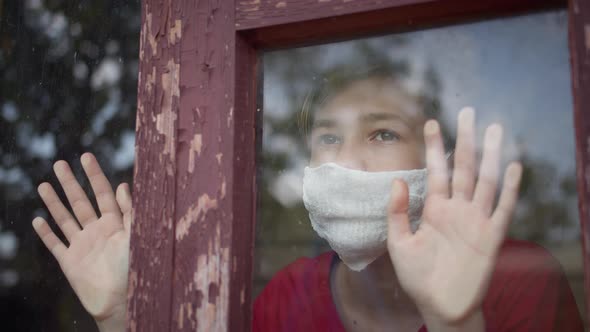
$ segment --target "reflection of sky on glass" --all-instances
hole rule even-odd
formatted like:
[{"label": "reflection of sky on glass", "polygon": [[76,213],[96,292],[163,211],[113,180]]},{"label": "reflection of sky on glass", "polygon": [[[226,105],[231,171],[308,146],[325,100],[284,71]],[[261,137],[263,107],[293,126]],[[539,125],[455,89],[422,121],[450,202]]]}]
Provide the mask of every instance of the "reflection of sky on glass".
[{"label": "reflection of sky on glass", "polygon": [[[442,103],[445,119],[454,132],[457,112],[464,106],[472,106],[476,108],[481,137],[485,126],[494,121],[502,122],[506,132],[505,158],[516,160],[523,149],[531,159],[548,161],[562,174],[574,172],[574,141],[568,48],[567,43],[567,19],[565,10],[439,28],[388,36],[372,38],[368,41],[393,59],[406,61],[410,67],[410,76],[405,83],[409,90],[416,92],[422,89],[424,73],[430,66],[437,73],[442,89],[439,96]],[[264,104],[266,118],[285,119],[292,109],[280,66],[269,66],[265,59]],[[355,40],[307,48],[316,50],[308,61],[323,69],[338,63],[349,63],[355,59]],[[264,148],[275,153],[282,150],[297,160],[292,164],[301,166],[301,156],[293,157],[291,143],[265,125],[263,142]],[[290,174],[283,174],[276,179],[282,192],[287,192],[284,185],[291,183],[288,187],[297,188],[298,184]],[[287,55],[288,50],[268,53],[267,57],[276,59]],[[304,94],[308,86],[298,87],[302,82],[288,82],[294,84],[298,94]],[[306,66],[301,63],[287,63],[286,66]],[[291,201],[296,198],[278,198],[282,201]]]},{"label": "reflection of sky on glass", "polygon": [[[393,56],[406,56],[417,69],[431,63],[440,76],[443,91],[441,97],[450,124],[454,124],[456,113],[462,106],[471,105],[475,107],[480,117],[480,124],[498,120],[505,126],[512,139],[518,138],[531,143],[527,151],[536,159],[548,159],[563,169],[573,170],[574,159],[563,160],[563,155],[574,156],[572,105],[567,38],[567,25],[565,12],[547,13],[432,30],[406,34],[411,43],[402,51],[405,55],[398,55],[394,49],[390,51]],[[572,133],[561,137],[560,133]]]}]

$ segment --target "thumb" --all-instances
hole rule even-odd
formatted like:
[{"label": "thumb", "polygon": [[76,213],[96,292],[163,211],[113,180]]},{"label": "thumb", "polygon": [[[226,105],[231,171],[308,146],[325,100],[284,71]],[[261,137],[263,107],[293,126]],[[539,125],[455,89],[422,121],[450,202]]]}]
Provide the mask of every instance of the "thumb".
[{"label": "thumb", "polygon": [[388,207],[388,243],[396,242],[412,235],[407,212],[409,202],[408,185],[402,180],[396,179],[393,181],[390,199]]},{"label": "thumb", "polygon": [[132,201],[131,194],[129,189],[129,185],[126,183],[121,183],[118,187],[116,191],[116,199],[121,211],[123,214],[127,214],[131,211],[132,205]]},{"label": "thumb", "polygon": [[129,231],[133,220],[132,199],[128,183],[123,183],[118,186],[116,193],[116,199],[123,214],[123,220],[124,228]]}]

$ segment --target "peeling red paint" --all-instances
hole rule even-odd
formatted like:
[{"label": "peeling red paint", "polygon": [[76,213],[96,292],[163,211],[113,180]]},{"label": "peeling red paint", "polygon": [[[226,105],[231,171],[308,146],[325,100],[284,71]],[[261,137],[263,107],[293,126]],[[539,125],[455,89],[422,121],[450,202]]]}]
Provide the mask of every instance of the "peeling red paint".
[{"label": "peeling red paint", "polygon": [[196,261],[197,265],[190,284],[194,289],[193,293],[195,298],[190,301],[182,303],[178,311],[177,322],[178,328],[183,329],[188,325],[192,330],[203,331],[228,331],[227,321],[224,319],[225,313],[221,308],[226,308],[229,294],[229,274],[227,268],[227,262],[229,258],[229,250],[226,248],[220,248],[221,240],[221,234],[220,227],[217,226],[213,237],[208,239],[206,246],[208,250],[206,254],[199,255]]},{"label": "peeling red paint", "polygon": [[157,53],[157,42],[153,32],[152,31],[152,13],[148,11],[147,16],[147,24],[144,24],[144,28],[148,30],[144,32],[145,39],[146,37],[148,41],[152,51],[152,56],[156,57]]},{"label": "peeling red paint", "polygon": [[156,67],[154,66],[153,65],[151,73],[148,73],[147,79],[146,82],[146,89],[147,93],[151,95],[153,91],[153,88],[156,82]]},{"label": "peeling red paint", "polygon": [[232,108],[234,107],[230,108],[227,118],[227,127],[230,128],[232,123],[234,109]]},{"label": "peeling red paint", "polygon": [[449,2],[438,0],[392,0],[388,1],[378,0],[293,0],[285,1],[286,6],[277,6],[277,0],[261,0],[259,5],[254,6],[246,2],[238,2],[236,8],[236,19],[234,25],[237,30],[245,32],[249,41],[256,47],[262,49],[288,48],[343,39],[350,39],[373,35],[397,32],[401,30],[418,29],[423,27],[479,19],[488,19],[492,17],[518,14],[563,7],[564,1],[556,0],[458,0]]},{"label": "peeling red paint", "polygon": [[249,1],[241,1],[239,2],[245,12],[254,12],[259,10],[260,6],[260,0],[253,0]]},{"label": "peeling red paint", "polygon": [[202,135],[200,134],[196,134],[193,139],[190,143],[189,159],[188,170],[191,174],[194,170],[195,164],[195,160],[196,156],[200,155],[202,146]]},{"label": "peeling red paint", "polygon": [[[158,1],[146,0],[142,8],[142,22],[140,39],[137,113],[133,200],[134,217],[131,227],[131,235],[127,322],[127,331],[170,331],[170,310],[172,303],[172,287],[162,287],[172,279],[174,234],[173,224],[175,212],[174,198],[176,193],[175,182],[176,161],[175,154],[178,103],[179,95],[179,65],[178,56],[169,45],[168,34],[164,29],[170,25],[165,22],[170,18],[162,13],[167,11],[169,5]],[[176,32],[173,37],[179,36]]]},{"label": "peeling red paint", "polygon": [[179,219],[176,225],[176,233],[175,231],[177,241],[182,240],[189,232],[191,226],[199,221],[199,218],[201,218],[211,209],[215,209],[218,207],[218,203],[217,199],[212,199],[208,194],[204,194],[199,197],[197,202],[194,206],[190,207],[184,216]]},{"label": "peeling red paint", "polygon": [[[180,97],[173,99],[173,112],[177,112],[177,129],[174,143],[176,166],[174,170],[176,194],[174,200],[176,209],[174,231],[174,288],[171,317],[174,328],[183,331],[238,331],[249,328],[249,304],[240,305],[239,300],[239,286],[236,282],[244,278],[239,274],[231,274],[230,256],[231,250],[238,250],[246,254],[251,250],[235,248],[232,244],[237,238],[241,245],[251,246],[250,238],[234,234],[236,222],[234,215],[250,215],[254,197],[251,184],[255,172],[252,164],[236,162],[238,156],[246,153],[254,157],[253,112],[245,110],[255,101],[256,91],[247,92],[250,99],[240,99],[240,106],[236,105],[237,70],[236,63],[235,3],[231,0],[172,1],[171,9],[162,13],[167,19],[169,30],[159,32],[164,34],[168,44],[172,44],[169,33],[178,25],[169,23],[182,20],[181,37],[174,36],[174,62],[181,65],[179,80]],[[243,65],[249,72],[243,78],[249,83],[238,86],[251,88],[255,65],[253,61]],[[242,193],[243,199],[237,200],[236,190]],[[250,133],[248,137],[241,135],[242,130]],[[241,109],[245,112],[238,115],[237,109]],[[249,224],[241,229],[251,229]],[[234,286],[237,292],[229,292]],[[229,324],[238,324],[232,329]],[[250,294],[246,291],[246,300]]]},{"label": "peeling red paint", "polygon": [[182,22],[180,19],[176,19],[173,26],[170,28],[168,36],[168,40],[170,44],[170,45],[174,45],[182,36]]},{"label": "peeling red paint", "polygon": [[156,122],[157,122],[156,127],[160,134],[164,135],[165,142],[163,154],[165,155],[169,155],[170,160],[174,160],[176,150],[174,145],[176,137],[175,126],[175,121],[177,117],[177,111],[172,110],[173,98],[180,96],[179,85],[179,81],[180,65],[175,63],[171,58],[167,63],[166,70],[161,77],[161,81],[163,94],[162,101],[162,112],[157,115]]},{"label": "peeling red paint", "polygon": [[[209,242],[209,251],[207,255],[201,255],[198,257],[197,268],[193,278],[196,289],[197,287],[208,301],[202,301],[200,306],[196,307],[196,313],[195,317],[199,331],[228,331],[227,320],[222,317],[226,315],[221,308],[227,308],[229,296],[229,273],[227,263],[229,259],[229,248],[219,248],[220,235],[219,233],[220,229],[217,227],[217,233],[212,242]],[[210,294],[210,290],[214,290],[215,294]]]},{"label": "peeling red paint", "polygon": [[225,178],[224,178],[221,185],[220,197],[221,199],[225,198],[226,194],[226,183]]}]

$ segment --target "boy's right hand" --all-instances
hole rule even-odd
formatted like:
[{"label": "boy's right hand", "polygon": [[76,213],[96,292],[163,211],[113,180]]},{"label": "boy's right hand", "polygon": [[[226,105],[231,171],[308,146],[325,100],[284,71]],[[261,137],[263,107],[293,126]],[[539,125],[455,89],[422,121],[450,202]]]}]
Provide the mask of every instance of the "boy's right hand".
[{"label": "boy's right hand", "polygon": [[131,195],[127,184],[118,185],[116,196],[94,156],[88,152],[81,157],[83,168],[89,179],[97,201],[100,212],[98,216],[90,201],[74,176],[66,161],[55,162],[54,170],[75,215],[71,215],[49,183],[42,183],[37,190],[52,216],[69,243],[68,247],[57,237],[43,218],[38,217],[33,220],[33,227],[45,245],[52,253],[57,260],[67,279],[85,308],[94,318],[99,326],[108,326],[109,330],[125,330],[130,231],[132,219]]}]

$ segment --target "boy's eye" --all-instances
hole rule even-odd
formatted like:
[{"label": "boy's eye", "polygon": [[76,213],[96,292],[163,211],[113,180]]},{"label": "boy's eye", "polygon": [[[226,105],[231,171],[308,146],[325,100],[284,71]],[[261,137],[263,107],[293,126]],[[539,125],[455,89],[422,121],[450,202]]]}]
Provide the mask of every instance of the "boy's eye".
[{"label": "boy's eye", "polygon": [[330,145],[333,144],[337,144],[340,142],[340,138],[335,135],[331,134],[325,134],[318,137],[318,139],[319,143],[324,144]]},{"label": "boy's eye", "polygon": [[374,134],[372,138],[374,140],[387,142],[399,140],[399,135],[393,131],[389,130],[380,130]]}]

